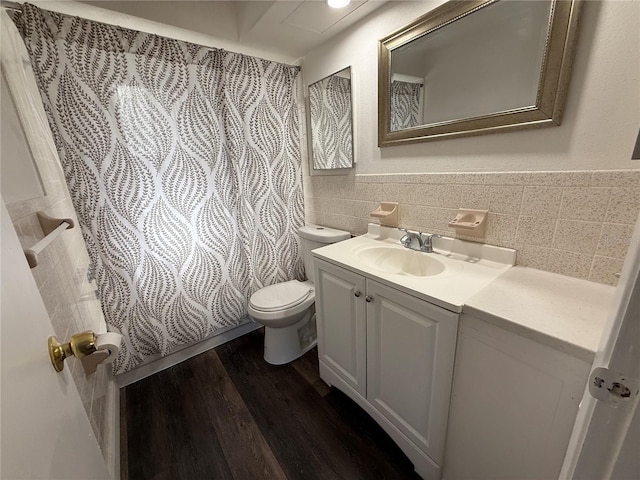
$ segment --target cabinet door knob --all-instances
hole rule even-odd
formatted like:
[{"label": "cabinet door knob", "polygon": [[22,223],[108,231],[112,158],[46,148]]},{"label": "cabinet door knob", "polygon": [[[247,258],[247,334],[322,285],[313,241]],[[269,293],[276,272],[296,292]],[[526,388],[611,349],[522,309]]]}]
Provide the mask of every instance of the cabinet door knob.
[{"label": "cabinet door knob", "polygon": [[367,295],[365,298],[365,300],[367,303],[371,303],[373,301],[373,297]]},{"label": "cabinet door knob", "polygon": [[361,292],[356,290],[354,293],[355,298],[356,297],[360,297],[361,296]]}]

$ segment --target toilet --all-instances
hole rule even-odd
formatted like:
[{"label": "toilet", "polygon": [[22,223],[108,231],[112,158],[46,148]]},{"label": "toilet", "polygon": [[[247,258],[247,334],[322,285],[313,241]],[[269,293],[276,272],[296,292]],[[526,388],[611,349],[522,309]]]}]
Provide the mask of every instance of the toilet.
[{"label": "toilet", "polygon": [[248,307],[249,316],[256,322],[265,326],[264,360],[271,364],[278,365],[289,363],[302,355],[315,346],[317,342],[315,323],[315,294],[313,280],[313,259],[311,250],[350,238],[351,233],[311,224],[300,228],[298,234],[301,240],[303,259],[307,280],[303,282],[296,280],[279,283],[262,288],[251,296]]}]

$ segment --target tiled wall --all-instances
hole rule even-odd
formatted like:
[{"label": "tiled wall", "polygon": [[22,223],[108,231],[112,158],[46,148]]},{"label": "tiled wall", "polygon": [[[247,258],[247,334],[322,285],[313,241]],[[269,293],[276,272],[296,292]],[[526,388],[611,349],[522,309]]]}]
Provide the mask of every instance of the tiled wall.
[{"label": "tiled wall", "polygon": [[321,176],[305,177],[306,221],[347,230],[355,234],[365,233],[370,218],[369,213],[375,209],[380,201],[396,201],[400,203],[400,225],[415,230],[454,236],[455,232],[446,225],[454,217],[458,208],[489,209],[487,232],[483,242],[517,249],[518,255],[517,264],[615,286],[625,256],[640,208],[640,170],[618,170],[614,171],[580,171],[375,175]]}]

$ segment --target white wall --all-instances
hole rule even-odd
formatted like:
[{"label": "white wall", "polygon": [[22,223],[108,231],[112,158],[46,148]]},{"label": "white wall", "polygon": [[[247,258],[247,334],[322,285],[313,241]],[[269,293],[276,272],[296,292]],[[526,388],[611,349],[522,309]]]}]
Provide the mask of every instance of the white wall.
[{"label": "white wall", "polygon": [[349,65],[353,67],[356,126],[357,174],[385,173],[580,170],[640,168],[640,162],[630,160],[640,121],[640,2],[612,0],[602,1],[585,1],[572,76],[562,126],[542,129],[446,140],[380,149],[377,145],[377,40],[444,2],[437,1],[391,2],[342,34],[303,57],[303,72],[305,86]]},{"label": "white wall", "polygon": [[15,105],[4,79],[4,74],[1,79],[0,96],[0,144],[0,174],[2,197],[8,203],[22,201],[44,196],[45,193],[18,116]]}]

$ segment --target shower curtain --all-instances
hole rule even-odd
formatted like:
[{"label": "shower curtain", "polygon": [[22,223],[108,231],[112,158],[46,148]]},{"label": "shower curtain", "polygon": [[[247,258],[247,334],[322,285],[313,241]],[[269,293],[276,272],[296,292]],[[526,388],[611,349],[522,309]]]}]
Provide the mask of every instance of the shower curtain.
[{"label": "shower curtain", "polygon": [[420,99],[422,84],[399,81],[393,81],[391,84],[391,93],[390,106],[391,116],[390,121],[391,131],[400,130],[417,126],[422,124],[420,104]]},{"label": "shower curtain", "polygon": [[247,300],[256,289],[277,282],[303,277],[297,230],[303,223],[303,204],[296,89],[299,68],[51,12],[26,4],[13,17],[27,47],[68,186],[89,251],[106,320],[111,329],[123,333],[124,345],[114,365],[114,373],[126,372],[158,353],[166,355],[180,345],[202,340],[221,328],[245,322]]}]

